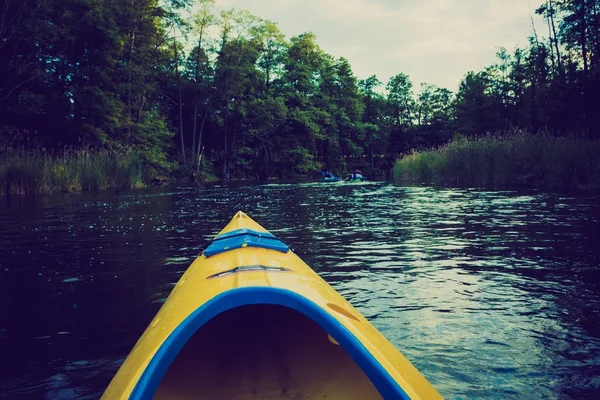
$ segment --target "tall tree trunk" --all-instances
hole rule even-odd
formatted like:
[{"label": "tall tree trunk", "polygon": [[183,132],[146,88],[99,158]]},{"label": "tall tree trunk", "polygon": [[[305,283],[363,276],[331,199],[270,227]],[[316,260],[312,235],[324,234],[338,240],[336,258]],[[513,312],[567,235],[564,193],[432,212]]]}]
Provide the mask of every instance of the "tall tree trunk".
[{"label": "tall tree trunk", "polygon": [[175,68],[176,75],[177,79],[178,90],[179,104],[179,131],[181,139],[181,144],[182,158],[185,165],[186,162],[186,158],[184,140],[183,123],[182,100],[181,82],[178,67],[178,57],[176,37],[175,38],[175,31],[173,35],[174,46]]},{"label": "tall tree trunk", "polygon": [[[127,140],[129,141],[131,138],[131,129],[133,116],[132,95],[133,89],[132,87],[133,69],[135,50],[136,36],[136,32],[138,24],[138,14],[135,15],[133,22],[133,28],[131,33],[131,37],[128,61],[128,72],[127,115]],[[130,4],[132,10],[136,10],[135,0],[131,0]]]},{"label": "tall tree trunk", "polygon": [[584,66],[584,74],[587,78],[588,72],[587,46],[586,39],[586,32],[587,28],[586,17],[586,6],[585,0],[580,0],[581,7],[580,14],[580,38],[582,49],[582,54]]},{"label": "tall tree trunk", "polygon": [[592,69],[596,68],[597,64],[600,59],[600,23],[597,6],[597,0],[592,1],[593,19],[593,29],[594,35],[593,33],[594,47],[594,56],[592,59],[594,65],[592,65]]},{"label": "tall tree trunk", "polygon": [[[265,72],[266,88],[269,89],[270,87],[270,79],[271,61],[272,61],[269,57],[269,61],[266,63],[265,68]],[[267,55],[271,49],[269,45],[268,47],[268,41],[267,43]]]},{"label": "tall tree trunk", "polygon": [[204,28],[201,28],[199,34],[196,57],[195,74],[195,82],[194,105],[193,126],[192,137],[193,135],[192,154],[193,157],[196,153],[196,144],[197,130],[198,108],[198,101],[199,103],[198,95],[198,91],[200,72],[200,52],[202,49],[203,32]]},{"label": "tall tree trunk", "polygon": [[535,25],[534,18],[533,20],[533,16],[530,12],[530,19],[532,27],[532,30],[534,34],[534,38],[536,45],[537,48],[539,48],[539,42],[537,32]]},{"label": "tall tree trunk", "polygon": [[197,93],[195,93],[194,100],[194,112],[193,121],[192,136],[193,140],[191,152],[193,158],[196,153],[196,144],[197,130],[198,108],[198,102],[199,102]]},{"label": "tall tree trunk", "polygon": [[558,40],[556,31],[556,27],[554,19],[554,9],[553,5],[552,0],[548,0],[549,11],[550,21],[552,27],[553,35],[553,39],[556,52],[557,62],[559,70],[559,75],[562,75],[562,60],[558,43]]},{"label": "tall tree trunk", "polygon": [[199,169],[200,165],[200,157],[202,146],[203,131],[209,112],[209,111],[208,107],[205,107],[204,115],[200,126],[200,129],[198,137],[197,147],[197,151],[195,161],[197,164],[197,169]]},{"label": "tall tree trunk", "polygon": [[531,91],[531,119],[532,133],[537,133],[539,128],[538,125],[537,111],[536,106],[537,84],[537,78],[533,78],[536,80],[532,82]]},{"label": "tall tree trunk", "polygon": [[[132,78],[133,72],[132,70],[133,58],[135,50],[135,39],[136,33],[135,26],[131,36],[131,42],[129,55],[128,66],[129,71],[128,72],[128,88],[127,101],[128,123],[127,130],[128,140],[129,142],[131,134],[132,114]],[[133,0],[132,3],[133,6]]]},{"label": "tall tree trunk", "polygon": [[535,56],[533,68],[533,73],[531,85],[531,124],[533,133],[537,133],[538,129],[537,115],[536,104],[536,99],[537,87],[539,83],[539,79],[538,62],[540,55],[540,46],[537,33],[532,15],[530,15],[533,33],[534,33],[535,45]]},{"label": "tall tree trunk", "polygon": [[266,88],[269,89],[270,87],[270,65],[267,65],[265,69],[266,81]]},{"label": "tall tree trunk", "polygon": [[137,124],[141,123],[143,112],[144,106],[145,108],[146,97],[146,93],[148,85],[148,78],[147,75],[144,81],[144,87],[142,91],[139,108],[137,118]]},{"label": "tall tree trunk", "polygon": [[552,29],[550,19],[548,16],[547,21],[548,27],[550,54],[551,60],[552,70],[555,74],[556,71],[555,54],[553,43],[552,34]]},{"label": "tall tree trunk", "polygon": [[229,105],[229,100],[226,100],[226,105],[224,121],[224,163],[223,172],[226,177],[229,173],[228,166],[228,127]]}]

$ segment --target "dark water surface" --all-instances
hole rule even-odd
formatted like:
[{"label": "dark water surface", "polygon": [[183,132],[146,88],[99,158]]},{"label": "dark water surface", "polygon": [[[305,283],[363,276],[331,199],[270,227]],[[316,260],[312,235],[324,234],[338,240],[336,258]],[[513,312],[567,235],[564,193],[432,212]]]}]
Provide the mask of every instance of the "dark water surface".
[{"label": "dark water surface", "polygon": [[341,184],[277,184],[234,186],[156,188],[122,194],[106,193],[0,200],[0,399],[94,399],[100,396],[110,379],[206,239],[214,236],[240,208],[294,248],[298,254],[377,326],[447,398],[598,398],[600,382],[600,196],[407,188],[384,184],[355,185]]}]

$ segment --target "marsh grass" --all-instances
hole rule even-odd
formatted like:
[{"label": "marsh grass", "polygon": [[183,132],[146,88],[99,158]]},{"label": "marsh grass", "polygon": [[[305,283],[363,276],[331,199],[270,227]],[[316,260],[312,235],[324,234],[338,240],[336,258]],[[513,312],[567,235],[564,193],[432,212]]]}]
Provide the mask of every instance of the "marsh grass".
[{"label": "marsh grass", "polygon": [[579,188],[583,189],[600,188],[600,141],[582,139],[573,137],[561,138],[544,135],[534,135],[523,133],[508,135],[493,135],[472,139],[457,139],[438,149],[412,153],[398,159],[393,167],[393,177],[396,182],[407,183],[431,183],[435,184],[480,187],[500,187],[521,186],[558,189]]},{"label": "marsh grass", "polygon": [[0,196],[15,195],[47,194],[52,192],[91,191],[112,188],[134,188],[143,186],[142,175],[142,163],[140,157],[134,152],[117,153],[105,151],[92,152],[84,150],[64,151],[59,154],[50,154],[42,150],[16,150],[12,148],[2,148],[0,152]]}]

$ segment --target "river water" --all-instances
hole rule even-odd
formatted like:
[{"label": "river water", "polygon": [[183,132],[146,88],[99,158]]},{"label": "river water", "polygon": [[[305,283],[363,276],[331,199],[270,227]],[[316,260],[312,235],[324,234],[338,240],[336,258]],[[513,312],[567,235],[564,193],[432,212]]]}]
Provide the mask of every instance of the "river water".
[{"label": "river water", "polygon": [[446,398],[543,398],[556,399],[597,398],[600,385],[600,195],[402,187],[381,183],[359,185],[303,183],[229,186],[153,188],[125,193],[108,192],[0,200],[0,399],[98,399],[127,354],[206,240],[216,234],[239,209],[244,211],[283,240],[356,307],[401,350]]}]

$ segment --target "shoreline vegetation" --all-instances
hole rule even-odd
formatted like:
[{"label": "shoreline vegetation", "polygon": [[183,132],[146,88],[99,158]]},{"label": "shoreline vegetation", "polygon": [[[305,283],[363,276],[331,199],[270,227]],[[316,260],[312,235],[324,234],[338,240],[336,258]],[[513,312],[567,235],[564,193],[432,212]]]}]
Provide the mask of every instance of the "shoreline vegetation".
[{"label": "shoreline vegetation", "polygon": [[[312,31],[287,37],[274,22],[241,10],[223,8],[215,0],[51,1],[9,1],[3,9],[0,44],[0,196],[140,187],[172,180],[190,181],[317,178],[324,169],[338,174],[359,169],[367,176],[378,177],[395,169],[397,180],[496,187],[516,185],[550,188],[598,186],[598,168],[594,160],[600,138],[600,116],[595,105],[600,95],[600,0],[536,0],[535,11],[549,26],[538,34],[534,26],[527,42],[514,48],[489,48],[496,53],[496,62],[477,71],[466,71],[455,91],[426,82],[413,82],[399,61],[393,76],[356,75],[349,60],[329,54]],[[531,132],[531,135],[480,137],[488,132]],[[440,65],[457,54],[443,53],[434,62]],[[578,138],[560,139],[573,131]]]},{"label": "shoreline vegetation", "polygon": [[[195,170],[189,165],[177,164],[161,174],[157,174],[157,167],[134,151],[82,150],[68,150],[58,153],[50,153],[41,149],[30,150],[24,149],[0,148],[0,197],[16,196],[45,195],[56,193],[67,193],[106,190],[136,189],[173,182],[182,181],[201,183],[206,183],[220,181],[210,161],[202,160],[199,168]],[[254,175],[227,177],[222,179],[229,181],[271,181],[307,178],[307,176],[288,172],[261,177]],[[314,173],[314,179],[318,180],[321,176]]]},{"label": "shoreline vegetation", "polygon": [[91,191],[124,188],[131,189],[144,187],[144,183],[142,179],[142,161],[138,154],[134,152],[87,151],[83,150],[64,151],[60,154],[51,154],[41,150],[23,150],[5,149],[0,151],[0,196],[48,194],[58,192]]},{"label": "shoreline vegetation", "polygon": [[437,149],[413,152],[397,159],[392,172],[393,180],[398,183],[410,184],[423,183],[439,185],[466,186],[492,188],[521,187],[548,189],[600,189],[600,164],[597,159],[600,152],[600,140],[583,139],[574,137],[557,137],[544,134],[534,135],[527,133],[518,133],[511,135],[491,135],[475,138],[456,137],[453,141]]},{"label": "shoreline vegetation", "polygon": [[[398,158],[391,171],[391,180],[399,184],[430,184],[444,186],[464,186],[490,188],[522,187],[544,189],[600,189],[600,165],[597,161],[600,153],[600,140],[583,139],[572,136],[564,137],[518,132],[510,134],[498,134],[472,138],[456,135],[452,141],[438,148],[412,152]],[[201,182],[209,182],[219,180],[212,172],[184,173],[180,170],[173,172],[170,177],[152,175],[144,172],[144,160],[134,151],[120,152],[79,150],[65,151],[59,154],[51,154],[41,150],[25,150],[3,149],[0,153],[0,197],[15,195],[33,195],[114,189],[136,189],[180,179],[186,179]],[[257,179],[248,175],[246,179]],[[270,176],[267,180],[278,179]]]}]

